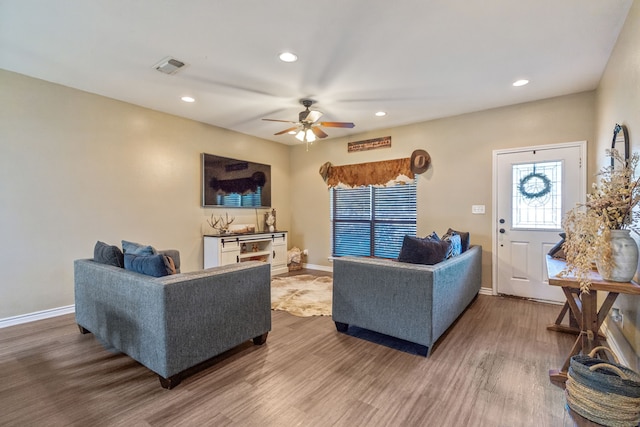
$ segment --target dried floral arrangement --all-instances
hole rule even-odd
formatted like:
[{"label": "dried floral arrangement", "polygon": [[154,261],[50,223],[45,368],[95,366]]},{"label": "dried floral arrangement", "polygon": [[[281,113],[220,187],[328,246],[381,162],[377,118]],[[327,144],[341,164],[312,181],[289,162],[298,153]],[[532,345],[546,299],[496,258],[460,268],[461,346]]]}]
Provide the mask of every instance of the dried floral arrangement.
[{"label": "dried floral arrangement", "polygon": [[599,173],[599,183],[594,183],[592,193],[587,195],[587,202],[583,205],[579,205],[569,211],[563,219],[563,227],[566,233],[566,239],[563,247],[566,258],[566,269],[563,274],[574,274],[580,284],[581,292],[588,293],[591,285],[590,273],[593,268],[593,263],[597,261],[603,268],[610,269],[612,265],[610,237],[610,231],[630,228],[639,217],[638,211],[634,209],[640,201],[640,177],[636,177],[636,170],[640,157],[637,153],[633,154],[629,160],[625,160],[616,149],[607,150],[607,156],[613,158],[616,167],[609,166],[602,169]]}]

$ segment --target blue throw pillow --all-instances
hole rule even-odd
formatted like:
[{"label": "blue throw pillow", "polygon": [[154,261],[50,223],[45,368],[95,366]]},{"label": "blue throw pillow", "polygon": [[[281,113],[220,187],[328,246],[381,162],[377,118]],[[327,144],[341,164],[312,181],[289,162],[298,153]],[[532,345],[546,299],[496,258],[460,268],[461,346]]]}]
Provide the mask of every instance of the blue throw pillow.
[{"label": "blue throw pillow", "polygon": [[418,264],[433,265],[445,260],[448,251],[450,246],[450,242],[421,239],[417,237],[406,235],[403,240],[403,244],[398,257],[398,261],[403,262]]},{"label": "blue throw pillow", "polygon": [[448,252],[446,256],[447,259],[462,254],[461,236],[456,233],[452,233],[450,234],[448,233],[443,236],[442,241],[446,241],[450,242],[450,246]]},{"label": "blue throw pillow", "polygon": [[124,263],[125,269],[150,276],[159,277],[165,276],[168,274],[164,256],[160,254],[154,255],[141,256],[125,252],[124,255]]},{"label": "blue throw pillow", "polygon": [[147,256],[145,255],[156,255],[157,251],[153,247],[149,245],[143,245],[138,243],[122,240],[123,253],[128,254]]},{"label": "blue throw pillow", "polygon": [[124,260],[123,253],[117,246],[109,245],[101,241],[97,241],[94,247],[94,255],[93,257],[94,261],[104,264],[116,266],[122,268],[124,267]]},{"label": "blue throw pillow", "polygon": [[461,252],[463,253],[469,249],[470,245],[470,233],[468,232],[454,230],[450,228],[449,228],[447,232],[447,234],[454,233],[458,234],[460,236],[461,242]]}]

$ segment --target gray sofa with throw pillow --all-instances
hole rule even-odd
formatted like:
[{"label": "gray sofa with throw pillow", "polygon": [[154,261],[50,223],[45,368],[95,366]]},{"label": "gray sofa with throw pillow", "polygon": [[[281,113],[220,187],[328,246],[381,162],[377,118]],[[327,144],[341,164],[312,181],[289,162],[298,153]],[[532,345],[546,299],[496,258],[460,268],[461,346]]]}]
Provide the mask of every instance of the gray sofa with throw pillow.
[{"label": "gray sofa with throw pillow", "polygon": [[[206,361],[249,340],[257,344],[263,344],[271,327],[270,296],[270,265],[254,261],[197,271],[155,277],[92,259],[74,260],[75,286],[75,313],[77,323],[83,333],[92,332],[107,348],[113,348],[128,355],[159,375],[162,387],[173,388],[185,376],[193,372]],[[175,251],[155,251],[161,254],[170,254],[173,262],[179,272],[179,253]]]},{"label": "gray sofa with throw pillow", "polygon": [[338,331],[345,332],[352,325],[412,342],[425,347],[422,352],[424,356],[428,356],[436,340],[446,331],[478,294],[481,286],[481,264],[482,246],[471,246],[461,254],[432,265],[417,264],[386,259],[355,257],[343,257],[334,259],[333,278],[333,299],[332,316]]}]

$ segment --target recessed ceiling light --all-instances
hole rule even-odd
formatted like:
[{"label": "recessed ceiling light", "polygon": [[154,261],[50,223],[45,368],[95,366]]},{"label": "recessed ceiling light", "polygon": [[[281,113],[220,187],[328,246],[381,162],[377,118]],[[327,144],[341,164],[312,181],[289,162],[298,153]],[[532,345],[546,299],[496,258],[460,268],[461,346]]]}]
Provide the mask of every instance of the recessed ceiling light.
[{"label": "recessed ceiling light", "polygon": [[376,112],[375,115],[379,117],[382,117],[386,115],[387,113],[383,111],[378,111],[380,112]]},{"label": "recessed ceiling light", "polygon": [[188,103],[192,103],[196,101],[195,100],[193,97],[188,96],[184,96],[180,98],[182,99],[181,100]]},{"label": "recessed ceiling light", "polygon": [[523,79],[522,79],[515,81],[512,85],[516,87],[523,86],[529,83],[529,80]]},{"label": "recessed ceiling light", "polygon": [[284,52],[279,55],[280,60],[284,62],[289,62],[289,63],[297,61],[298,58],[297,55],[291,52]]}]

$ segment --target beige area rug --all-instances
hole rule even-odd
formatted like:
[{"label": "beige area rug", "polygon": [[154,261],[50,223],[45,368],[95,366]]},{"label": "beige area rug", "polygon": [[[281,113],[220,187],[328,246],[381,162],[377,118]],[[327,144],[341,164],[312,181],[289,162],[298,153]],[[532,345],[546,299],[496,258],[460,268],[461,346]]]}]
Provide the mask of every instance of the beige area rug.
[{"label": "beige area rug", "polygon": [[332,277],[316,276],[305,274],[301,275],[285,277],[273,277],[271,284],[271,309],[285,311],[300,317],[321,316],[330,316],[332,307]]}]

